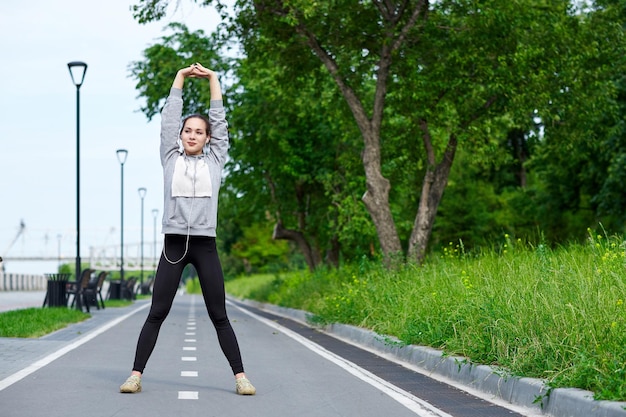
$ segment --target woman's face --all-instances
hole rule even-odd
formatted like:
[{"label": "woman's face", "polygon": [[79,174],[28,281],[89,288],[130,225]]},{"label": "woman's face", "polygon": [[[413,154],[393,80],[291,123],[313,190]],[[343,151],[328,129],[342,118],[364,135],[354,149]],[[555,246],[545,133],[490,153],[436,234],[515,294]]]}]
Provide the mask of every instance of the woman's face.
[{"label": "woman's face", "polygon": [[199,118],[193,117],[186,120],[186,121],[181,132],[181,140],[186,154],[191,155],[200,155],[205,144],[209,142],[210,138],[207,132],[207,127],[205,121]]}]

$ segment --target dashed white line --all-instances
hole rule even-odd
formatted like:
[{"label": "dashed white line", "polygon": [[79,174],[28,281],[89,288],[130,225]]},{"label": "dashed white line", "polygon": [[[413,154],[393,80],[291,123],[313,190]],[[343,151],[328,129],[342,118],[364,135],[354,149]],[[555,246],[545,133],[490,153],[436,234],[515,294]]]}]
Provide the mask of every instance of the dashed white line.
[{"label": "dashed white line", "polygon": [[[194,310],[195,296],[192,296],[190,309],[185,336],[196,336],[196,324]],[[198,391],[178,391],[178,399],[183,400],[197,400],[199,397]],[[180,372],[180,377],[198,377],[198,371],[190,370],[185,370]],[[193,362],[197,361],[197,357],[193,356],[183,356],[180,361],[189,362]],[[196,346],[183,346],[182,351],[196,351]],[[196,343],[196,338],[185,338],[183,343]]]},{"label": "dashed white line", "polygon": [[196,391],[179,391],[178,394],[178,399],[187,400],[197,400],[198,398],[198,392]]}]

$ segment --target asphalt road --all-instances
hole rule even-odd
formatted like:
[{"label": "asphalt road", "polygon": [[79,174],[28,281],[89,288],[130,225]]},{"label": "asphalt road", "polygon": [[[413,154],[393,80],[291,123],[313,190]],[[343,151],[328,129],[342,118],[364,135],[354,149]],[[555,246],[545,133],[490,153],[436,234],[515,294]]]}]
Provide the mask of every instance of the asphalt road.
[{"label": "asphalt road", "polygon": [[96,313],[84,328],[73,327],[41,339],[26,341],[5,340],[4,347],[19,344],[18,351],[32,345],[46,346],[48,350],[27,366],[16,366],[5,373],[0,381],[0,416],[5,417],[88,417],[134,415],[183,416],[216,416],[353,417],[407,416],[474,417],[528,416],[537,414],[516,412],[478,398],[296,322],[248,306],[229,303],[229,316],[238,337],[247,375],[258,389],[255,396],[237,396],[234,391],[234,380],[227,362],[222,353],[200,296],[180,295],[176,299],[171,312],[163,326],[156,347],[144,373],[142,392],[137,394],[119,394],[118,387],[130,373],[138,334],[147,313],[148,301],[138,301],[134,306],[115,312],[111,309]]}]

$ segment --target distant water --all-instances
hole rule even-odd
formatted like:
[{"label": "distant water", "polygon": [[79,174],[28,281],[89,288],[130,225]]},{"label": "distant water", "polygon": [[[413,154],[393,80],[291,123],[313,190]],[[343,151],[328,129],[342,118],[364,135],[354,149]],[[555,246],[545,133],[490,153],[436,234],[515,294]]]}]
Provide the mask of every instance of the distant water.
[{"label": "distant water", "polygon": [[9,261],[2,264],[5,273],[11,273],[32,274],[41,275],[47,273],[56,273],[58,270],[59,261]]}]

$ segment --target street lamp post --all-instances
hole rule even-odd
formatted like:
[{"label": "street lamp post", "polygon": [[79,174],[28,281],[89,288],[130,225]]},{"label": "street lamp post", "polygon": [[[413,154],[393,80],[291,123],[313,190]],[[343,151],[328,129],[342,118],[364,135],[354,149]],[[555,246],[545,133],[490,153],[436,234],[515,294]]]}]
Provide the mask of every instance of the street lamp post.
[{"label": "street lamp post", "polygon": [[143,286],[144,262],[144,198],[146,194],[147,190],[144,186],[138,189],[138,193],[140,197],[141,201],[141,221],[140,258],[140,287],[143,295],[144,291]]},{"label": "street lamp post", "polygon": [[125,164],[128,152],[126,149],[119,149],[116,151],[118,160],[120,164],[121,170],[121,227],[120,225],[121,246],[120,250],[121,254],[120,273],[120,296],[122,296],[122,289],[124,285],[124,164]]},{"label": "street lamp post", "polygon": [[[87,64],[80,61],[72,61],[67,64],[71,77],[73,83],[76,87],[76,234],[76,260],[75,273],[77,282],[81,273],[80,242],[80,88],[83,83],[87,68]],[[80,301],[76,303],[78,308],[82,310],[82,305]]]},{"label": "street lamp post", "polygon": [[153,266],[154,272],[153,270],[154,276],[156,273],[156,264],[157,266],[156,258],[157,236],[157,224],[158,208],[157,210],[156,208],[152,210],[153,220]]}]

